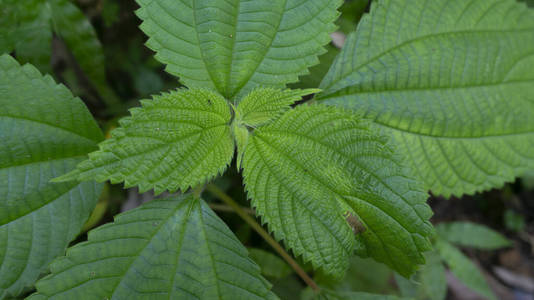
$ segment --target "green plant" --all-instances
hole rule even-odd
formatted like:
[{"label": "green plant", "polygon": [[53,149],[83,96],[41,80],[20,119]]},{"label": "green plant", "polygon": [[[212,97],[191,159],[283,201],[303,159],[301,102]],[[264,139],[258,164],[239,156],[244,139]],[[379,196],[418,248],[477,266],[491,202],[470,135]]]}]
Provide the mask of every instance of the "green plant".
[{"label": "green plant", "polygon": [[[446,196],[468,194],[499,186],[534,167],[534,104],[532,84],[534,80],[534,11],[513,0],[377,0],[351,34],[317,89],[285,89],[318,62],[334,29],[341,0],[229,1],[138,0],[141,26],[157,59],[186,86],[142,101],[106,140],[80,99],[30,65],[21,66],[9,55],[0,56],[0,135],[4,142],[0,148],[0,258],[0,297],[18,296],[31,288],[41,273],[51,272],[37,282],[32,299],[62,298],[129,299],[145,298],[259,299],[278,298],[234,234],[203,200],[204,188],[228,204],[283,257],[313,290],[313,297],[360,299],[377,296],[350,291],[322,290],[280,246],[277,241],[330,278],[342,279],[354,254],[379,261],[406,278],[425,265],[425,254],[431,264],[442,266],[432,254],[434,230],[429,220],[433,212],[426,203],[427,191]],[[73,246],[62,256],[69,242],[74,239],[95,206],[104,180],[161,194],[166,191],[179,194],[157,199],[116,217],[114,222],[89,231],[88,240]],[[275,240],[225,193],[209,182],[228,168],[235,154],[236,164],[255,212],[274,234]],[[435,246],[453,272],[457,260],[468,261],[451,243],[463,243],[463,237],[453,238],[458,230],[439,226]],[[17,33],[5,41],[18,41]],[[23,13],[34,11],[22,6]]]},{"label": "green plant", "polygon": [[[488,299],[497,299],[493,292],[489,287],[484,276],[479,270],[476,265],[457,248],[454,245],[462,247],[483,250],[493,250],[511,246],[511,242],[498,233],[484,226],[468,222],[453,222],[449,223],[441,223],[436,225],[437,235],[434,243],[435,251],[426,253],[427,263],[415,277],[413,281],[409,281],[399,276],[395,277],[401,288],[401,293],[405,296],[420,299],[442,300],[446,298],[447,285],[444,264],[448,266],[450,270],[461,282],[474,291]],[[417,282],[420,284],[413,284]]]}]

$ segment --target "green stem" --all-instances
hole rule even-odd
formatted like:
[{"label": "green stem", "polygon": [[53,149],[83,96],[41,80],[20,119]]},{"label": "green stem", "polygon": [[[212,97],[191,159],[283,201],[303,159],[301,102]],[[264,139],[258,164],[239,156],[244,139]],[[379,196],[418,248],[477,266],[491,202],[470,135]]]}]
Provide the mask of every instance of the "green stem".
[{"label": "green stem", "polygon": [[248,214],[247,214],[239,204],[223,191],[215,185],[210,183],[205,188],[235,210],[235,212],[248,224],[282,257],[294,270],[308,286],[310,286],[315,292],[319,292],[319,288],[315,282],[284,249],[267,231]]}]

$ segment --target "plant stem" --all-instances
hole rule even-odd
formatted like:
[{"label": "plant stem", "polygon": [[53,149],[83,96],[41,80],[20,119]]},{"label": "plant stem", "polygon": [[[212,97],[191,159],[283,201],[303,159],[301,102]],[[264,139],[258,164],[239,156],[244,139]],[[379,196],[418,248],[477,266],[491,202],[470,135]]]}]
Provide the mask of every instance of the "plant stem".
[{"label": "plant stem", "polygon": [[[233,208],[229,206],[224,204],[220,204],[210,203],[209,205],[211,209],[218,211],[225,212],[235,212],[235,210]],[[255,213],[252,209],[244,207],[241,207],[242,210],[249,214],[254,215]]]},{"label": "plant stem", "polygon": [[281,257],[288,263],[307,285],[311,287],[317,293],[320,289],[314,281],[301,267],[284,249],[269,233],[248,214],[243,210],[239,204],[223,191],[214,184],[210,183],[205,188],[235,210],[235,212],[259,234]]}]

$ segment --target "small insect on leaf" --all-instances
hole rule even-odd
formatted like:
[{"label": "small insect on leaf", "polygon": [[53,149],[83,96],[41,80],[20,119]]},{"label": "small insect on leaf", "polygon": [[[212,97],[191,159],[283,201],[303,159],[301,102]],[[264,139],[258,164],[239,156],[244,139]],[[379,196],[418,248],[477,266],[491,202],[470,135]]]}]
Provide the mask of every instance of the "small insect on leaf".
[{"label": "small insect on leaf", "polygon": [[360,220],[350,212],[348,211],[346,211],[343,216],[344,216],[351,227],[355,235],[362,233],[366,231],[366,228]]}]

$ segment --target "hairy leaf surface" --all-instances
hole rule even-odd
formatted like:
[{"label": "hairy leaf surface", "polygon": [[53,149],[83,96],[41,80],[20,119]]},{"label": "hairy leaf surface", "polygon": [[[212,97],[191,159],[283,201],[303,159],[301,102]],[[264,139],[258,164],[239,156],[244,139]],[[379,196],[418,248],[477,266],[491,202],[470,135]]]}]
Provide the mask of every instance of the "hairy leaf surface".
[{"label": "hairy leaf surface", "polygon": [[[289,111],[271,124],[256,129],[250,138],[243,157],[243,173],[247,191],[253,205],[278,239],[283,239],[287,246],[317,267],[322,266],[326,272],[341,277],[348,266],[348,260],[355,246],[359,255],[370,256],[407,276],[413,272],[417,264],[425,263],[421,252],[430,248],[427,236],[433,231],[428,219],[432,213],[425,203],[426,195],[418,183],[410,178],[396,159],[386,137],[369,128],[368,122],[349,112],[340,109],[320,105],[316,106],[300,106]],[[366,230],[355,235],[346,219],[345,212],[351,212],[353,218],[358,218]]]},{"label": "hairy leaf surface", "polygon": [[343,49],[319,87],[324,91],[318,97],[324,103],[345,106],[359,111],[376,122],[377,126],[393,135],[406,159],[435,194],[452,195],[470,194],[493,187],[498,187],[529,169],[534,168],[534,83],[534,11],[514,0],[381,0],[373,2],[370,14],[364,17],[356,31],[349,36]]},{"label": "hairy leaf surface", "polygon": [[94,207],[101,190],[101,185],[90,182],[49,183],[51,179],[69,171],[91,151],[97,149],[97,143],[103,139],[102,133],[81,100],[74,97],[63,85],[58,85],[48,76],[43,76],[31,65],[20,66],[10,55],[2,55],[0,59],[0,242],[0,298],[19,295],[35,281],[46,269],[49,262],[56,257],[63,254],[69,242],[78,234]]},{"label": "hairy leaf surface", "polygon": [[453,244],[464,247],[469,247],[486,250],[492,250],[506,247],[511,245],[511,242],[499,233],[494,231],[487,227],[475,223],[467,222],[452,222],[450,223],[441,223],[436,226],[436,230],[438,235],[445,240]]},{"label": "hairy leaf surface", "polygon": [[126,187],[138,185],[141,193],[153,188],[156,194],[168,190],[172,192],[180,189],[184,191],[193,186],[205,182],[224,170],[231,161],[234,150],[234,144],[229,125],[231,118],[230,108],[226,101],[217,93],[206,90],[191,90],[181,89],[169,93],[156,96],[151,100],[142,100],[142,107],[131,109],[131,116],[120,120],[120,127],[112,131],[112,137],[99,145],[101,149],[90,154],[89,159],[79,164],[76,170],[58,179],[58,181],[73,180],[93,180],[102,181],[109,180],[113,183],[124,182]]},{"label": "hairy leaf surface", "polygon": [[181,82],[190,87],[197,86],[216,89],[228,99],[239,98],[258,86],[280,88],[284,88],[286,83],[296,82],[299,75],[306,74],[309,67],[318,63],[317,56],[325,52],[323,46],[330,41],[329,33],[335,29],[334,21],[338,15],[337,8],[343,1],[337,0],[258,0],[254,1],[240,0],[217,1],[209,0],[194,1],[188,0],[136,0],[141,7],[137,13],[143,21],[141,28],[149,37],[147,46],[157,52],[156,58],[167,65],[166,71],[180,77]]},{"label": "hairy leaf surface", "polygon": [[251,127],[255,127],[263,125],[275,119],[290,108],[292,104],[302,99],[303,96],[315,93],[321,91],[317,89],[293,90],[280,90],[269,88],[259,88],[255,89],[244,97],[237,107],[236,112],[236,117],[237,121]]},{"label": "hairy leaf surface", "polygon": [[453,274],[463,283],[468,287],[488,299],[496,300],[496,298],[486,281],[483,275],[474,263],[457,248],[447,242],[439,239],[436,243],[436,247],[445,263],[447,264]]},{"label": "hairy leaf surface", "polygon": [[87,241],[68,249],[66,256],[59,258],[51,264],[52,274],[37,282],[37,293],[29,299],[227,299],[272,299],[276,298],[270,291],[270,284],[261,277],[259,267],[247,256],[247,252],[230,230],[215,214],[204,201],[192,195],[187,195],[176,198],[157,199],[116,217],[114,223],[104,225],[91,231]]}]

